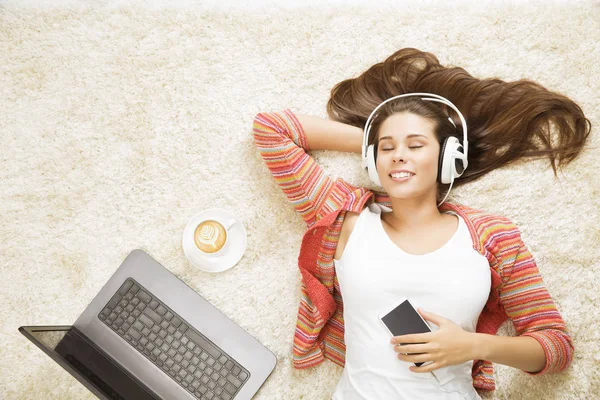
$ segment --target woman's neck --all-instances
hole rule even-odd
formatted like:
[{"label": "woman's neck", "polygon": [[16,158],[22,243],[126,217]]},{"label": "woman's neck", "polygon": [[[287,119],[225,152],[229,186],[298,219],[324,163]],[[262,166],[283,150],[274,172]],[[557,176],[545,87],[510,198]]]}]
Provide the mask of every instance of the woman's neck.
[{"label": "woman's neck", "polygon": [[424,201],[420,199],[391,199],[392,205],[392,212],[385,213],[386,217],[385,222],[392,226],[396,231],[418,231],[438,224],[442,221],[444,217],[437,207],[435,201]]}]

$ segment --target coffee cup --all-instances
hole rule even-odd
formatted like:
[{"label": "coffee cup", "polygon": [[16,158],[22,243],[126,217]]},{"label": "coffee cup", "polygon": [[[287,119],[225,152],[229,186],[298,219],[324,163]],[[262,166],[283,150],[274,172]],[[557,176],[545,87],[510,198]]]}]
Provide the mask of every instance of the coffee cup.
[{"label": "coffee cup", "polygon": [[237,223],[237,219],[227,218],[224,221],[221,217],[219,219],[207,217],[207,218],[199,222],[195,228],[193,234],[193,242],[196,248],[205,255],[210,256],[214,256],[221,255],[226,249],[229,242],[229,232],[233,226]]},{"label": "coffee cup", "polygon": [[202,211],[190,218],[182,234],[182,248],[185,255],[192,265],[206,272],[222,272],[236,265],[243,255],[246,248],[246,233],[243,223],[230,211],[219,208],[209,208]]}]

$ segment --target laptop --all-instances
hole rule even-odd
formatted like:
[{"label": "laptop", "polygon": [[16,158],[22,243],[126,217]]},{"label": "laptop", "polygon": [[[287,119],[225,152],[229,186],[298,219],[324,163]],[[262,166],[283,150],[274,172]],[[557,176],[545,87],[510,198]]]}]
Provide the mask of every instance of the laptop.
[{"label": "laptop", "polygon": [[251,399],[273,371],[277,360],[272,352],[169,271],[143,250],[137,249],[131,252],[72,326],[22,326],[18,330],[101,399],[197,399]]}]

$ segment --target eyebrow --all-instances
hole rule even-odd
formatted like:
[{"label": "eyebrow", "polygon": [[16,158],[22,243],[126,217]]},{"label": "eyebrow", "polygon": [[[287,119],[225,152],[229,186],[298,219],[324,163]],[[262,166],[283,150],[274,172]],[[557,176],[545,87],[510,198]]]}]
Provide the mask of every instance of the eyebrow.
[{"label": "eyebrow", "polygon": [[[420,134],[410,134],[405,138],[408,139],[414,137],[422,137],[426,139],[428,139],[427,136]],[[384,136],[386,137],[379,138],[378,142],[379,141],[382,141],[388,139],[393,139],[393,137],[391,136]]]}]

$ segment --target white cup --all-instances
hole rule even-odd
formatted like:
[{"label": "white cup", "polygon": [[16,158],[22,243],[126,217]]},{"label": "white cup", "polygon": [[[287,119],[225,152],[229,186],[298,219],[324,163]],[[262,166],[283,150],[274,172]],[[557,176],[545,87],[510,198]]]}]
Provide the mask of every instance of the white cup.
[{"label": "white cup", "polygon": [[[191,264],[200,269],[207,272],[222,272],[236,265],[242,257],[246,247],[246,232],[243,223],[235,214],[228,210],[220,208],[209,208],[202,211],[191,217],[188,221],[182,235],[182,248],[186,257]],[[205,239],[201,246],[210,251],[204,251],[197,245],[194,237],[197,229],[201,224],[210,220],[218,222],[218,224],[205,232]],[[222,237],[216,247],[212,247],[211,244],[215,239],[210,236],[219,232],[215,232],[220,230],[220,234],[224,234],[224,241]]]}]

